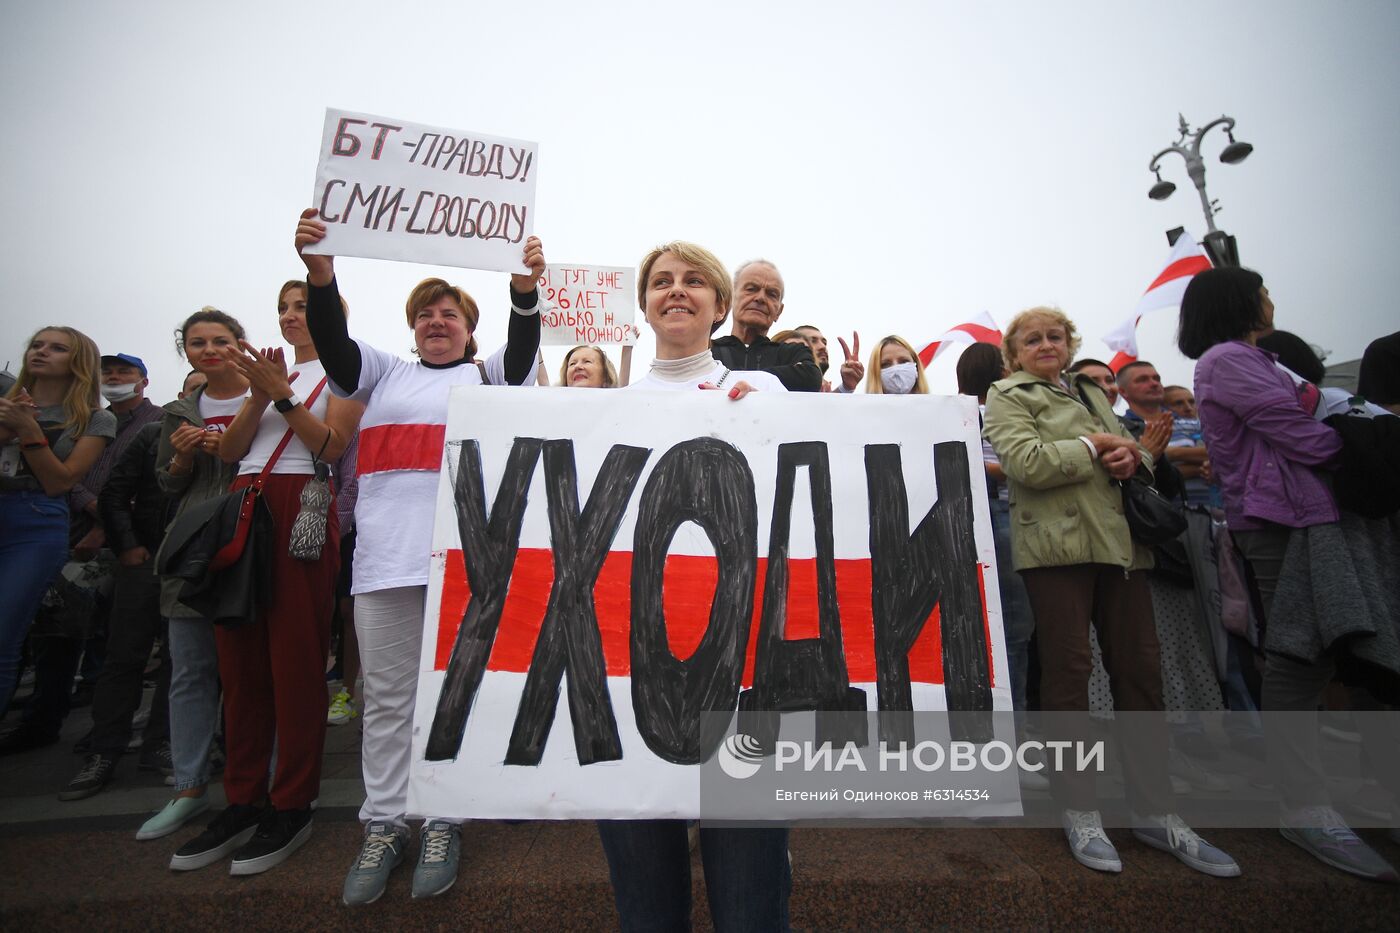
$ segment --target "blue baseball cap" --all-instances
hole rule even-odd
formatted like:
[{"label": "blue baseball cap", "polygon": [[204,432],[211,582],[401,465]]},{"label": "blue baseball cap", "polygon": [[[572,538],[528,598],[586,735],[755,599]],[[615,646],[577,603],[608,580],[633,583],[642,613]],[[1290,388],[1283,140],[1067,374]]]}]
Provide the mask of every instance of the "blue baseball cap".
[{"label": "blue baseball cap", "polygon": [[139,369],[143,377],[148,376],[148,371],[146,365],[140,358],[133,355],[122,353],[116,354],[106,354],[101,357],[101,362],[106,365],[109,360],[119,362],[126,365],[133,366]]}]

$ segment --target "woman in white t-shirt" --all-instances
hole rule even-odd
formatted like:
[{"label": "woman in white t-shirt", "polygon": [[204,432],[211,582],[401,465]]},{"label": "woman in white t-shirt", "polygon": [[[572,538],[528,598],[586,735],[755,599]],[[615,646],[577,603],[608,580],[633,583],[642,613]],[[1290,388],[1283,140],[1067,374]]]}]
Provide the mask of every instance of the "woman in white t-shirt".
[{"label": "woman in white t-shirt", "polygon": [[[273,518],[269,602],[251,622],[216,628],[220,676],[224,690],[226,762],[223,786],[228,803],[250,818],[254,809],[260,812],[257,830],[233,855],[232,874],[257,874],[282,862],[304,843],[311,833],[311,805],[319,795],[326,703],[324,678],[339,561],[338,524],[326,479],[328,462],[340,456],[356,431],[364,405],[325,392],[326,377],[306,323],[306,283],[293,279],[280,288],[277,306],[279,327],[294,356],[289,367],[280,348],[259,351],[245,340],[223,350],[225,360],[249,382],[251,392],[223,436],[220,455],[225,463],[240,465],[232,489],[250,487],[266,471],[260,497]],[[293,529],[305,508],[304,524],[323,541],[300,556],[292,556]]]},{"label": "woman in white t-shirt", "polygon": [[[223,433],[241,408],[249,387],[246,379],[224,359],[223,348],[235,347],[246,335],[242,325],[230,315],[207,306],[186,319],[177,332],[177,346],[195,371],[206,376],[206,384],[164,406],[156,464],[157,483],[164,494],[175,501],[176,515],[227,492],[236,470],[218,457]],[[175,832],[210,806],[205,790],[211,774],[210,759],[219,718],[220,694],[213,622],[177,600],[184,580],[167,576],[161,580],[161,614],[169,620],[167,645],[172,665],[169,693],[171,747],[176,797],[142,825],[136,836],[141,840],[157,839]],[[216,861],[218,854],[187,857],[177,852],[170,865],[175,871],[198,868]],[[222,813],[215,821],[221,827],[226,821]]]},{"label": "woman in white t-shirt", "polygon": [[[326,227],[311,208],[301,215],[294,242],[308,270],[308,324],[335,395],[366,404],[359,435],[356,545],[352,589],[364,687],[362,764],[366,798],[360,813],[366,836],[344,884],[343,899],[347,905],[369,904],[383,894],[390,872],[401,862],[408,841],[407,800],[414,709],[437,490],[450,388],[459,385],[531,385],[534,380],[540,333],[537,283],[546,266],[539,238],[529,236],[522,251],[524,273],[511,275],[511,309],[506,346],[478,362],[474,335],[480,311],[470,294],[438,278],[425,279],[412,290],[405,305],[406,320],[414,335],[416,361],[410,362],[350,337],[340,307],[332,257],[301,252],[324,237]],[[440,895],[455,882],[460,850],[460,828],[456,820],[430,817],[424,821],[411,893],[418,898]]]},{"label": "woman in white t-shirt", "polygon": [[[731,371],[712,356],[710,337],[729,314],[733,285],[721,261],[706,249],[678,240],[655,249],[642,260],[637,280],[639,303],[656,338],[656,356],[648,373],[626,390],[720,390],[736,401],[755,391],[784,392],[786,387],[769,372]],[[682,820],[640,820],[636,821],[599,821],[598,828],[608,862],[622,929],[688,929],[690,924],[690,858],[686,825]],[[704,828],[698,833],[712,918],[717,929],[788,930],[788,898],[791,886],[786,829]]]}]

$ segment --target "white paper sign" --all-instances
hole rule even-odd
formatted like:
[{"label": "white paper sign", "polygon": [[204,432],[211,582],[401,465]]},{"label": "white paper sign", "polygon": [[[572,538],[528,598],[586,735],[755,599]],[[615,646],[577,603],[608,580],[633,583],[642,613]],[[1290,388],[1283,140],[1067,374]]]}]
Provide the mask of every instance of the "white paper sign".
[{"label": "white paper sign", "polygon": [[310,253],[387,259],[517,273],[525,269],[522,260],[525,242],[533,230],[538,144],[327,108],[312,203],[328,227],[325,238]]},{"label": "white paper sign", "polygon": [[[756,393],[736,403],[721,392],[593,391],[472,387],[452,390],[439,492],[412,747],[410,812],[463,818],[693,818],[701,816],[699,768],[717,750],[715,738],[684,739],[697,689],[708,711],[775,701],[755,649],[766,638],[797,639],[839,654],[842,675],[829,691],[859,709],[1011,709],[976,407],[969,397],[857,396],[835,404],[817,395]],[[818,591],[838,616],[818,612]],[[903,638],[910,647],[892,656],[887,647]],[[785,560],[786,573],[773,573],[774,554]],[[674,703],[654,699],[674,689]]]},{"label": "white paper sign", "polygon": [[626,267],[596,266],[550,263],[539,286],[546,303],[541,312],[541,343],[545,345],[619,344],[632,346],[641,334],[634,322],[637,307],[634,270]]}]

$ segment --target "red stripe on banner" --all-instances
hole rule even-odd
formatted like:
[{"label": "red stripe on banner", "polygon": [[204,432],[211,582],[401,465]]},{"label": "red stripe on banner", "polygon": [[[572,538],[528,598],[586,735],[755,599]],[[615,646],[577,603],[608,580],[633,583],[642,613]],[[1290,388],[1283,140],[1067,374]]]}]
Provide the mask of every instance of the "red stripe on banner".
[{"label": "red stripe on banner", "polygon": [[930,343],[920,350],[918,355],[921,362],[925,367],[930,365],[942,341],[935,341]]},{"label": "red stripe on banner", "polygon": [[1137,360],[1135,356],[1119,351],[1115,355],[1109,362],[1108,366],[1115,374],[1126,365]]},{"label": "red stripe on banner", "polygon": [[1149,292],[1165,283],[1179,278],[1193,276],[1198,273],[1210,269],[1212,264],[1204,254],[1185,257],[1168,265],[1148,287],[1143,294]]},{"label": "red stripe on banner", "polygon": [[362,476],[371,473],[398,470],[417,470],[436,471],[440,470],[445,434],[445,424],[389,424],[362,428],[359,433],[358,474]]},{"label": "red stripe on banner", "polygon": [[[518,551],[498,633],[487,665],[490,671],[528,672],[553,580],[552,551],[522,548]],[[707,628],[718,568],[713,557],[669,555],[665,561],[663,596],[668,642],[674,655],[682,660],[693,655]],[[848,674],[852,684],[876,681],[870,560],[835,560],[836,585]],[[630,677],[630,606],[632,553],[614,550],[606,556],[594,589],[594,599],[607,675]],[[433,669],[445,670],[471,593],[460,549],[447,552]],[[787,639],[816,638],[818,633],[815,559],[790,559]],[[942,684],[940,616],[936,606],[909,655],[915,682]],[[757,561],[754,607],[743,679],[745,688],[752,685],[767,559]],[[989,668],[991,664],[991,644],[981,566],[978,574]]]}]

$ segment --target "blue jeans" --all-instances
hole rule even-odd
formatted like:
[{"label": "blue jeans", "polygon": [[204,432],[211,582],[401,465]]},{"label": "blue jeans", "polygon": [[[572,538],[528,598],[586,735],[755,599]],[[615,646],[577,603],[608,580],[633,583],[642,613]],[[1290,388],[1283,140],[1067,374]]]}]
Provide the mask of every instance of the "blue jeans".
[{"label": "blue jeans", "polygon": [[168,647],[172,665],[169,693],[169,726],[176,792],[204,786],[209,780],[209,757],[218,723],[220,693],[214,625],[206,619],[172,617],[168,623]]},{"label": "blue jeans", "polygon": [[1021,712],[1027,708],[1026,689],[1029,645],[1035,630],[1035,622],[1024,583],[1012,567],[1011,531],[1008,501],[992,497],[990,504],[997,568],[999,589],[1014,711]]},{"label": "blue jeans", "polygon": [[[622,931],[685,931],[691,928],[691,895],[690,858],[685,821],[679,820],[646,820],[597,822],[608,864]],[[743,931],[788,931],[789,925],[788,901],[792,883],[788,857],[788,829],[700,828],[700,847],[710,910],[715,930],[724,933]]]},{"label": "blue jeans", "polygon": [[66,498],[49,496],[41,492],[16,491],[0,493],[0,713],[8,703],[16,685],[23,642],[49,584],[67,560],[69,515]]}]

